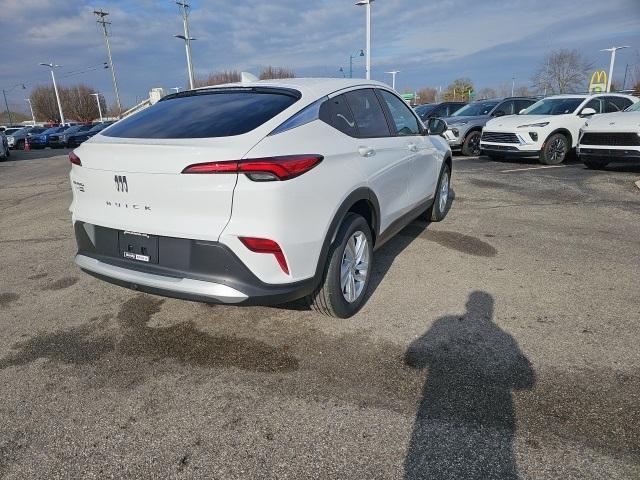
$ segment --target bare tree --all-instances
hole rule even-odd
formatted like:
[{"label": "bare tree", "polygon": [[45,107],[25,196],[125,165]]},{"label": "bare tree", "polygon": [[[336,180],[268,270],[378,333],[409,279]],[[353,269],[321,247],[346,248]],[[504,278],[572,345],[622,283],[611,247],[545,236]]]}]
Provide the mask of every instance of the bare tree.
[{"label": "bare tree", "polygon": [[497,93],[496,89],[489,87],[484,87],[477,92],[476,97],[476,98],[480,100],[496,98],[498,97],[498,93]]},{"label": "bare tree", "polygon": [[531,91],[529,87],[525,86],[517,86],[514,91],[515,96],[522,96],[526,97],[533,96],[535,93]]},{"label": "bare tree", "polygon": [[199,87],[210,86],[228,83],[235,83],[241,81],[241,76],[240,72],[233,70],[211,73],[205,78],[201,79],[195,79],[194,83],[195,87]]},{"label": "bare tree", "polygon": [[560,49],[553,51],[547,55],[545,59],[538,67],[532,79],[533,86],[540,92],[559,94],[586,90],[586,83],[592,64],[585,59],[577,50]]},{"label": "bare tree", "polygon": [[97,93],[94,89],[84,84],[77,84],[79,85],[59,89],[63,109],[69,118],[82,122],[90,122],[99,117],[99,112],[95,98],[92,94]]},{"label": "bare tree", "polygon": [[420,104],[429,103],[434,103],[436,100],[437,90],[432,87],[424,87],[417,91],[418,98]]},{"label": "bare tree", "polygon": [[57,123],[61,121],[55,95],[55,92],[53,86],[45,85],[39,85],[33,89],[30,95],[30,99],[36,118],[42,121]]},{"label": "bare tree", "polygon": [[272,79],[278,79],[295,78],[296,76],[295,72],[289,68],[283,67],[277,67],[269,66],[263,69],[259,77],[261,80]]},{"label": "bare tree", "polygon": [[444,101],[455,100],[468,101],[470,97],[470,93],[474,90],[473,82],[468,78],[458,78],[453,81],[447,88],[447,89],[444,93]]}]

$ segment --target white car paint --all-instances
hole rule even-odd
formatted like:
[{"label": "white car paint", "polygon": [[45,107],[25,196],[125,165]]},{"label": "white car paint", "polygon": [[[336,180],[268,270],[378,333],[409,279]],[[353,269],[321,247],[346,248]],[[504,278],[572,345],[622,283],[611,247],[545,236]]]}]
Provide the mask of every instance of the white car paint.
[{"label": "white car paint", "polygon": [[[578,155],[598,156],[621,159],[625,157],[640,159],[640,103],[636,103],[626,111],[594,116],[585,123],[580,132],[580,138],[578,146]],[[609,140],[604,136],[599,136],[606,141],[587,137],[587,141],[583,143],[584,134],[593,134],[607,134]],[[628,141],[621,141],[617,137],[621,137]]]},{"label": "white car paint", "polygon": [[[592,100],[608,97],[621,97],[629,99],[633,103],[637,102],[638,98],[627,95],[608,93],[610,94],[582,95],[559,95],[551,96],[544,99],[582,99],[581,103],[574,110],[564,114],[552,115],[511,115],[490,120],[483,129],[483,137],[481,141],[481,148],[486,151],[496,147],[510,148],[514,150],[502,152],[506,155],[515,154],[534,156],[538,156],[549,136],[553,133],[559,131],[569,134],[572,149],[577,146],[580,129],[589,117],[582,115],[582,111]],[[513,140],[508,142],[490,140],[486,138],[492,133],[505,134],[514,134]],[[537,134],[537,139],[532,138],[531,134]],[[535,104],[529,108],[534,108]]]},{"label": "white car paint", "polygon": [[[321,249],[342,203],[355,190],[364,187],[374,191],[380,206],[379,234],[383,235],[393,222],[434,197],[439,173],[444,159],[450,155],[450,149],[442,137],[425,135],[397,136],[382,138],[353,138],[318,119],[275,135],[269,135],[275,128],[316,100],[363,88],[382,89],[397,95],[383,83],[344,79],[289,79],[256,82],[251,85],[292,88],[300,92],[301,98],[287,109],[248,133],[220,138],[174,139],[137,139],[109,137],[99,133],[75,150],[83,165],[72,165],[70,179],[73,187],[72,220],[116,229],[170,237],[219,242],[230,248],[258,279],[266,284],[283,285],[310,279],[316,275]],[[324,158],[320,164],[298,177],[284,181],[256,182],[241,174],[182,174],[183,168],[197,163],[289,155],[295,154],[321,154]],[[282,247],[290,272],[285,274],[274,256],[250,251],[238,237],[254,237],[274,240]],[[123,194],[115,189],[114,179],[117,175],[126,176],[128,192]],[[108,276],[114,270],[106,268],[101,273]]]}]

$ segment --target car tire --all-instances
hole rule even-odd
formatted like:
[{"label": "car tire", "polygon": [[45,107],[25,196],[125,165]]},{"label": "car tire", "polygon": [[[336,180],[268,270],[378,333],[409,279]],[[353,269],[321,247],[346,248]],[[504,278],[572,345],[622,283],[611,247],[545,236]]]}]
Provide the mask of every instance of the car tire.
[{"label": "car tire", "polygon": [[[359,311],[364,303],[371,276],[373,253],[373,244],[371,231],[367,222],[362,216],[352,213],[348,213],[340,227],[334,241],[329,250],[321,282],[316,290],[307,297],[307,302],[312,309],[324,315],[340,318],[349,318]],[[357,276],[362,276],[362,267],[366,265],[366,271],[363,279],[358,280]],[[362,244],[361,252],[352,252]],[[364,245],[360,242],[367,241]]]},{"label": "car tire", "polygon": [[584,158],[583,161],[584,165],[589,169],[593,169],[597,170],[605,168],[610,162],[609,160],[605,159],[588,159]]},{"label": "car tire", "polygon": [[480,145],[481,133],[480,131],[473,131],[468,134],[464,140],[462,147],[462,151],[463,155],[468,156],[479,156],[481,153]]},{"label": "car tire", "polygon": [[445,218],[451,206],[451,192],[450,188],[451,170],[448,164],[444,163],[442,168],[434,197],[434,201],[431,207],[426,211],[426,220],[432,222],[439,222]]},{"label": "car tire", "polygon": [[570,148],[569,141],[567,137],[561,133],[557,133],[552,135],[547,139],[542,147],[539,160],[541,164],[550,165],[557,165],[562,163],[568,155]]}]

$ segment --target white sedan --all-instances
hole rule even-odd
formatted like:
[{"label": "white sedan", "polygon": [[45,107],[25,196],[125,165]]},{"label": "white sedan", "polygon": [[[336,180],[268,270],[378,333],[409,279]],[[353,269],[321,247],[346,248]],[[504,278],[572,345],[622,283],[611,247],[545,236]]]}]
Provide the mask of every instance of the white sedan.
[{"label": "white sedan", "polygon": [[483,152],[491,157],[498,158],[513,156],[538,157],[541,163],[551,165],[562,163],[569,152],[577,146],[579,131],[587,119],[596,114],[622,111],[637,101],[636,97],[620,94],[607,93],[592,95],[557,95],[542,99],[516,115],[496,118],[489,121],[483,129],[480,146]]},{"label": "white sedan", "polygon": [[149,108],[124,119],[97,134],[71,153],[72,216],[78,247],[76,265],[101,279],[137,290],[198,301],[243,304],[281,303],[304,297],[318,312],[339,317],[351,317],[363,304],[373,268],[373,251],[419,215],[431,221],[443,220],[450,206],[451,151],[441,134],[446,124],[438,120],[429,132],[411,108],[395,92],[382,83],[347,79],[291,79],[232,84],[181,92],[166,97]]}]

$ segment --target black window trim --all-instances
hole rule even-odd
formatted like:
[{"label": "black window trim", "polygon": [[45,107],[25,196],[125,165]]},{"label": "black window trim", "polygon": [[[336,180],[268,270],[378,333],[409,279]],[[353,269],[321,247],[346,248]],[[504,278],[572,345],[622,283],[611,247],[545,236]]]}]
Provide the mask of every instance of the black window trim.
[{"label": "black window trim", "polygon": [[[387,124],[389,135],[383,136],[364,136],[360,134],[360,130],[357,119],[355,116],[347,98],[345,96],[346,103],[353,117],[356,124],[356,129],[358,133],[358,137],[353,137],[351,138],[366,139],[385,138],[389,138],[394,137],[392,130],[389,124],[389,120],[385,111],[384,106],[380,105],[380,100],[375,92],[376,88],[372,86],[364,86],[360,88],[356,88],[344,91],[337,95],[329,95],[330,99],[336,96],[343,95],[348,93],[361,91],[366,90],[373,90],[374,95],[377,99],[378,103],[382,110]],[[349,136],[351,135],[345,134]]]}]

